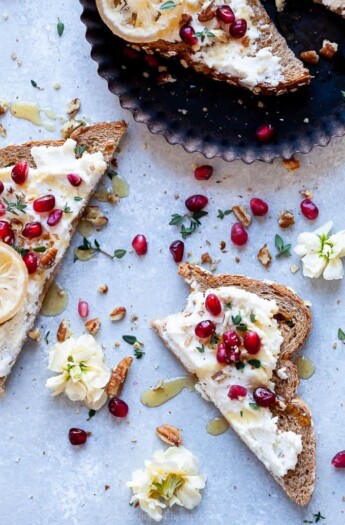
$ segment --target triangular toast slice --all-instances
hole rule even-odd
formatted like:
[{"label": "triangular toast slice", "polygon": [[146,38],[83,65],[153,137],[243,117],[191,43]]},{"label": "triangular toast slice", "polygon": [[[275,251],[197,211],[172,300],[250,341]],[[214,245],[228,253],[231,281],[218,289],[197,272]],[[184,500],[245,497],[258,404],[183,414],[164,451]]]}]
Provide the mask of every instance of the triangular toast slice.
[{"label": "triangular toast slice", "polygon": [[[0,217],[0,221],[6,221],[5,230],[9,223],[12,234],[0,240],[4,241],[23,256],[31,254],[34,259],[29,266],[33,273],[29,273],[27,293],[20,308],[14,316],[0,324],[0,394],[3,393],[3,386],[20,352],[28,333],[32,328],[41,307],[44,297],[58,270],[83,211],[114,154],[127,126],[123,121],[111,123],[100,123],[81,128],[73,132],[69,140],[35,141],[19,145],[13,145],[0,149],[0,180],[4,186],[0,199],[2,210],[6,203],[6,212]],[[56,199],[52,210],[41,212],[34,210],[34,200],[46,195],[53,195]],[[11,175],[13,167],[19,163],[28,163],[29,167],[26,181],[20,184],[16,183]],[[41,235],[37,234],[37,222],[42,226]],[[72,174],[77,177],[70,181],[67,176]],[[55,213],[51,218],[49,226],[48,220],[51,213]],[[25,167],[21,166],[21,172],[25,171]]]},{"label": "triangular toast slice", "polygon": [[[152,41],[148,39],[140,41],[131,24],[131,31],[125,32],[124,28],[129,20],[138,20],[135,8],[140,11],[142,4],[139,0],[112,2],[108,0],[96,0],[101,17],[114,33],[149,53],[159,53],[166,57],[177,57],[185,68],[190,67],[216,80],[224,81],[230,84],[244,87],[259,95],[280,95],[289,91],[295,91],[310,82],[310,73],[289,48],[286,41],[277,30],[267,13],[260,0],[225,1],[221,0],[187,0],[183,2],[167,2],[163,0],[156,0],[146,4],[155,9],[156,17],[148,26],[152,33],[155,25],[165,27],[164,31],[158,32],[159,38]],[[227,4],[233,11],[236,21],[240,21],[248,27],[243,34],[232,35],[230,25],[217,17],[217,8],[222,8]],[[182,26],[190,28],[194,31],[196,41],[184,41],[180,30]]]},{"label": "triangular toast slice", "polygon": [[[304,343],[311,329],[311,316],[309,308],[293,291],[282,285],[235,275],[214,275],[191,263],[181,263],[178,273],[192,286],[186,309],[182,312],[152,321],[152,325],[167,346],[180,360],[189,372],[196,375],[203,393],[215,404],[237,433],[264,464],[292,501],[305,506],[310,501],[314,488],[316,464],[315,459],[315,436],[310,410],[297,394],[299,381],[296,368],[291,359]],[[217,362],[217,341],[221,343],[223,332],[236,329],[243,342],[247,331],[256,331],[261,339],[261,349],[254,355],[248,354],[240,343],[240,360],[229,364]],[[216,325],[216,337],[204,341],[197,338],[194,331],[196,324],[203,319],[212,320]],[[269,407],[259,406],[252,394],[257,387],[264,387],[277,395]],[[205,296],[214,292],[222,303],[222,314],[213,318],[205,307]],[[229,399],[229,389],[234,385],[245,387],[247,391],[244,397]]]}]

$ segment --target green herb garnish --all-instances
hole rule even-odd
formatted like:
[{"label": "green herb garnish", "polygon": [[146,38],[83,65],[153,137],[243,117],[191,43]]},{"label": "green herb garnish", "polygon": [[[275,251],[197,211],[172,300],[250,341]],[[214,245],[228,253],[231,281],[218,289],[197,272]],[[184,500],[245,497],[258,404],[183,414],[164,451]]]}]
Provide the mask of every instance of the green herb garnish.
[{"label": "green herb garnish", "polygon": [[18,216],[19,214],[14,210],[17,210],[24,214],[26,213],[25,209],[27,208],[27,205],[23,203],[22,196],[18,196],[16,202],[11,202],[11,203],[4,197],[3,196],[3,200],[6,206],[6,211],[13,214]]},{"label": "green herb garnish", "polygon": [[288,244],[284,245],[284,242],[281,236],[277,234],[276,233],[275,240],[275,245],[278,251],[277,255],[276,253],[276,258],[278,258],[282,256],[283,255],[288,257],[291,256],[291,251],[290,253],[291,245],[292,244]]},{"label": "green herb garnish", "polygon": [[77,158],[81,157],[86,150],[87,146],[86,144],[81,144],[83,145],[77,145],[75,148],[75,154]]},{"label": "green herb garnish", "polygon": [[234,324],[236,327],[236,329],[244,332],[247,331],[247,326],[246,324],[242,322],[242,318],[240,314],[235,315],[237,316],[232,316],[232,320]]},{"label": "green herb garnish", "polygon": [[99,242],[95,238],[93,242],[84,237],[83,240],[83,244],[77,247],[77,249],[82,251],[86,251],[90,250],[92,253],[92,255],[97,253],[101,253],[112,259],[116,258],[120,259],[126,254],[126,250],[121,249],[115,250],[113,255],[101,249]]},{"label": "green herb garnish", "polygon": [[57,30],[58,36],[61,37],[64,31],[64,25],[60,20],[58,17]]},{"label": "green herb garnish", "polygon": [[345,335],[344,331],[340,328],[338,330],[338,339],[343,342],[345,342]]},{"label": "green herb garnish", "polygon": [[126,250],[122,249],[118,249],[114,251],[114,258],[120,259],[123,258],[126,253]]},{"label": "green herb garnish", "polygon": [[23,257],[29,253],[29,249],[21,248],[15,245],[12,245],[12,248],[16,250],[19,254],[20,255]]},{"label": "green herb garnish", "polygon": [[231,309],[232,307],[232,303],[230,302],[228,302],[224,304],[224,308],[227,309]]},{"label": "green herb garnish", "polygon": [[144,344],[140,342],[139,342],[135,336],[128,335],[124,335],[123,337],[122,335],[122,339],[126,342],[131,345],[135,345],[133,344],[137,343],[142,346]]},{"label": "green herb garnish", "polygon": [[49,339],[50,331],[49,331],[45,334],[44,339],[47,345],[49,344]]},{"label": "green herb garnish", "polygon": [[257,359],[251,359],[247,361],[248,363],[249,364],[255,368],[260,368],[261,366],[261,361]]},{"label": "green herb garnish", "polygon": [[240,361],[238,362],[237,363],[236,361],[235,366],[237,370],[241,370],[245,368],[245,363]]},{"label": "green herb garnish", "polygon": [[257,411],[258,410],[261,408],[255,403],[251,402],[250,401],[249,405],[252,409]]},{"label": "green herb garnish", "polygon": [[[187,215],[173,214],[169,223],[169,225],[174,225],[181,226],[180,232],[184,240],[190,235],[196,231],[197,227],[201,225],[200,219],[208,214],[208,212],[202,210],[195,212],[191,215]],[[185,219],[189,219],[191,224],[187,228],[183,223]]]},{"label": "green herb garnish", "polygon": [[75,202],[76,200],[77,202],[82,200],[82,197],[78,196],[75,196],[74,198]]},{"label": "green herb garnish", "polygon": [[217,345],[218,342],[220,338],[219,334],[215,333],[210,337],[210,345],[213,346]]},{"label": "green herb garnish", "polygon": [[35,88],[39,90],[43,90],[44,89],[39,86],[38,85],[36,81],[32,80],[31,81],[31,85]]},{"label": "green herb garnish", "polygon": [[[137,359],[141,358],[145,353],[140,347],[135,347],[134,350],[134,354]],[[139,344],[141,344],[140,342]]]},{"label": "green herb garnish", "polygon": [[251,312],[250,316],[250,320],[253,324],[254,323],[256,322],[256,318],[254,313],[252,312]]},{"label": "green herb garnish", "polygon": [[72,213],[72,211],[68,205],[67,204],[66,202],[64,209],[63,210],[64,213],[68,214]]},{"label": "green herb garnish", "polygon": [[196,348],[200,353],[204,353],[205,349],[205,347],[203,343],[201,347],[197,346]]},{"label": "green herb garnish", "polygon": [[88,421],[93,417],[95,416],[96,412],[94,409],[90,409],[88,415],[87,421]]},{"label": "green herb garnish", "polygon": [[218,213],[217,218],[221,219],[222,221],[224,218],[224,217],[232,213],[232,210],[227,210],[223,211],[219,209],[218,208]]},{"label": "green herb garnish", "polygon": [[193,35],[195,36],[199,38],[200,38],[201,42],[205,42],[204,41],[206,37],[210,38],[214,38],[215,36],[215,34],[210,31],[206,26],[203,31],[199,32],[197,32]]},{"label": "green herb garnish", "polygon": [[40,253],[43,253],[48,249],[44,246],[38,246],[34,248],[33,247],[33,251]]},{"label": "green herb garnish", "polygon": [[320,511],[319,512],[315,514],[314,512],[313,516],[315,519],[315,523],[319,522],[322,519],[327,519],[323,516],[322,515]]},{"label": "green herb garnish", "polygon": [[161,5],[159,9],[160,10],[166,11],[174,9],[177,5],[174,1],[170,0],[168,0]]}]

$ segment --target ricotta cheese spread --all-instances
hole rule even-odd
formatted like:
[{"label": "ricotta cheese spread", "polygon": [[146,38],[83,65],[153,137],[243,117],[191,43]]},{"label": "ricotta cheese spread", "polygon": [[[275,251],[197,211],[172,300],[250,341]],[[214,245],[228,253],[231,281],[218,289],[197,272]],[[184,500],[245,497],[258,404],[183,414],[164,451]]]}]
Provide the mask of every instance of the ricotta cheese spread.
[{"label": "ricotta cheese spread", "polygon": [[[33,222],[40,222],[43,227],[43,235],[30,240],[23,237],[20,232],[16,233],[15,244],[20,249],[46,248],[55,247],[58,251],[52,268],[39,268],[35,273],[29,274],[29,280],[27,297],[20,312],[7,322],[0,326],[0,377],[4,377],[9,373],[13,359],[13,352],[9,349],[13,347],[12,340],[18,342],[25,334],[26,329],[25,324],[30,316],[36,312],[36,306],[39,300],[44,284],[49,278],[55,267],[59,262],[70,243],[72,223],[79,214],[89,196],[92,189],[106,169],[106,163],[101,152],[91,154],[84,152],[80,158],[76,158],[75,149],[77,142],[71,139],[67,139],[62,146],[36,146],[31,148],[31,153],[37,168],[30,168],[27,180],[23,185],[16,185],[11,178],[12,166],[0,169],[0,180],[4,185],[4,190],[0,199],[12,203],[21,197],[21,202],[26,206],[23,213],[14,209],[15,213],[7,212],[0,220],[19,220],[23,225]],[[42,213],[35,212],[33,208],[33,200],[51,193],[55,198],[55,207],[64,211],[61,221],[56,226],[48,226],[47,221],[50,212]],[[66,176],[71,173],[76,174],[83,180],[79,187],[72,186]],[[24,317],[22,311],[27,312]]]},{"label": "ricotta cheese spread", "polygon": [[[274,392],[272,376],[277,364],[283,339],[277,322],[274,316],[278,310],[275,300],[266,300],[254,294],[233,286],[214,289],[203,292],[198,290],[195,282],[184,311],[167,317],[165,337],[168,344],[189,370],[197,375],[200,384],[212,401],[216,404],[234,429],[248,446],[275,476],[282,477],[297,464],[298,456],[302,450],[302,437],[295,432],[278,430],[277,419],[268,408],[260,407],[254,402],[253,393],[257,387],[262,386]],[[242,368],[219,363],[216,358],[217,344],[212,344],[212,339],[202,347],[200,341],[195,335],[194,330],[196,325],[203,320],[212,320],[216,326],[216,334],[220,335],[227,330],[235,328],[234,321],[238,315],[249,331],[255,331],[261,339],[261,347],[257,354],[244,357],[243,362],[246,364]],[[212,317],[205,307],[205,298],[210,292],[217,295],[223,307],[220,317]],[[231,385],[239,385],[247,388],[247,396],[232,400],[227,396]]]}]

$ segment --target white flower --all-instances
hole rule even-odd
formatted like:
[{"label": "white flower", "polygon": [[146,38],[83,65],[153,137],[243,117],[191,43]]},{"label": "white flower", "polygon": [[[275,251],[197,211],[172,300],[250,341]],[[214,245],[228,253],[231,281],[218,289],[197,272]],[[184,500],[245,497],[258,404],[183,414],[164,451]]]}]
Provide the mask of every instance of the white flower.
[{"label": "white flower", "polygon": [[87,334],[76,338],[72,337],[61,343],[57,343],[50,351],[48,368],[59,375],[49,378],[46,383],[47,387],[53,390],[52,395],[57,395],[63,392],[73,401],[84,401],[89,408],[97,410],[106,402],[107,398],[105,387],[109,380],[110,374],[104,363],[103,351],[96,341],[92,336]]},{"label": "white flower", "polygon": [[341,259],[345,254],[345,229],[339,232],[330,236],[329,235],[333,225],[331,220],[323,226],[317,229],[313,232],[305,232],[299,235],[298,239],[298,243],[294,251],[301,256],[303,264],[303,274],[308,277],[313,278],[323,275],[326,280],[342,279],[344,275],[343,265]]},{"label": "white flower", "polygon": [[205,476],[198,474],[198,462],[196,457],[188,450],[181,446],[179,447],[170,447],[165,451],[159,450],[154,453],[153,461],[145,461],[145,470],[135,470],[132,476],[132,480],[126,484],[133,490],[133,495],[130,501],[132,505],[139,504],[142,510],[149,514],[156,521],[162,520],[162,510],[168,506],[171,507],[175,504],[182,506],[188,509],[192,509],[200,503],[201,499],[201,495],[199,491],[204,488],[206,480]]}]

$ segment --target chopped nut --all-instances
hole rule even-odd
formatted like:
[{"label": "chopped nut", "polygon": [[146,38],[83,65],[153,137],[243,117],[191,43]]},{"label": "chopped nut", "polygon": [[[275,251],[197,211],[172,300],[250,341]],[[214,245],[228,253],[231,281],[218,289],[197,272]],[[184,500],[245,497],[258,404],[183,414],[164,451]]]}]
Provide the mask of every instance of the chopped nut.
[{"label": "chopped nut", "polygon": [[54,264],[58,251],[56,248],[51,248],[41,257],[40,262],[40,266],[46,268],[50,268]]},{"label": "chopped nut", "polygon": [[60,324],[58,328],[57,335],[57,341],[59,342],[63,342],[67,340],[72,335],[72,331],[70,329],[70,323],[67,319],[63,319]]},{"label": "chopped nut", "polygon": [[97,229],[99,229],[108,223],[108,219],[107,218],[100,210],[99,206],[86,206],[84,213],[82,217],[82,220],[89,222],[94,225]]},{"label": "chopped nut", "polygon": [[56,90],[60,90],[61,88],[61,84],[57,82],[53,83],[53,88]]},{"label": "chopped nut", "polygon": [[110,319],[114,322],[122,320],[125,317],[126,313],[126,308],[122,306],[118,307],[116,307],[109,315]]},{"label": "chopped nut", "polygon": [[265,244],[259,251],[257,255],[257,257],[264,267],[267,268],[269,267],[271,263],[272,257],[269,250],[267,246],[267,244]]},{"label": "chopped nut", "polygon": [[325,58],[332,59],[338,49],[338,45],[337,43],[333,43],[328,40],[325,39],[323,42],[322,49],[321,47],[320,54],[323,55]]},{"label": "chopped nut", "polygon": [[93,318],[95,319],[88,320],[84,325],[90,333],[90,334],[94,335],[98,332],[101,325],[99,318]]},{"label": "chopped nut", "polygon": [[78,112],[80,108],[80,100],[77,98],[76,98],[71,101],[71,102],[67,104],[66,109],[66,113],[69,115],[70,119],[73,119],[76,115]]},{"label": "chopped nut", "polygon": [[294,274],[299,271],[299,267],[297,265],[293,264],[290,267],[290,271]]},{"label": "chopped nut", "polygon": [[287,159],[283,160],[283,164],[288,171],[293,172],[298,171],[296,170],[300,169],[300,161],[297,159],[293,157],[291,159]]},{"label": "chopped nut", "polygon": [[106,491],[110,489],[110,485],[109,484],[105,484],[104,486],[104,490]]},{"label": "chopped nut", "polygon": [[130,318],[130,320],[133,324],[134,323],[138,320],[138,316],[136,314],[132,314]]},{"label": "chopped nut", "polygon": [[198,18],[199,22],[204,23],[202,22],[206,22],[214,18],[215,16],[216,11],[211,2],[205,9],[204,9],[199,13]]},{"label": "chopped nut", "polygon": [[227,377],[221,369],[211,376],[211,380],[212,379],[216,381],[219,382],[226,378]]},{"label": "chopped nut", "polygon": [[163,441],[173,446],[180,446],[182,443],[182,437],[180,429],[168,424],[165,424],[160,426],[156,428],[156,432],[158,436]]},{"label": "chopped nut", "polygon": [[2,124],[0,124],[0,136],[5,137],[7,136],[7,132],[6,130]]},{"label": "chopped nut", "polygon": [[120,396],[125,381],[130,367],[133,361],[133,357],[124,357],[117,366],[118,367],[113,368],[111,376],[108,384],[106,390],[107,395],[111,398]]},{"label": "chopped nut", "polygon": [[295,224],[295,221],[293,213],[287,210],[284,211],[279,214],[279,216],[278,223],[280,227],[285,229],[288,228],[294,224]]},{"label": "chopped nut", "polygon": [[108,286],[106,284],[102,284],[98,287],[98,291],[103,294],[106,294],[108,291]]},{"label": "chopped nut", "polygon": [[305,198],[310,199],[312,199],[314,196],[314,194],[313,190],[309,189],[305,190],[300,190],[299,194]]},{"label": "chopped nut", "polygon": [[240,258],[239,257],[235,257],[235,261],[236,263],[240,263]]},{"label": "chopped nut", "polygon": [[120,198],[113,192],[108,191],[106,192],[102,191],[100,192],[95,192],[93,196],[95,200],[97,200],[101,202],[108,202],[114,204],[120,201]]},{"label": "chopped nut", "polygon": [[226,247],[226,242],[224,241],[220,241],[220,249],[223,253],[225,251]]},{"label": "chopped nut", "polygon": [[247,208],[242,205],[237,205],[239,206],[234,206],[233,205],[232,210],[235,216],[241,223],[244,227],[248,227],[251,223],[251,217],[247,209]]},{"label": "chopped nut", "polygon": [[4,100],[0,99],[0,116],[7,112],[9,108],[10,104],[9,102]]},{"label": "chopped nut", "polygon": [[160,73],[157,77],[157,83],[158,85],[162,85],[168,83],[173,83],[177,81],[177,79],[175,78],[170,74],[166,72],[162,72],[164,73]]},{"label": "chopped nut", "polygon": [[87,125],[86,121],[81,119],[75,120],[77,119],[70,119],[63,124],[60,131],[62,136],[66,139],[70,137],[72,133],[72,132],[81,127],[83,127]]},{"label": "chopped nut", "polygon": [[300,57],[303,62],[310,64],[317,64],[319,61],[319,57],[315,50],[307,50],[309,51],[304,51],[300,53]]},{"label": "chopped nut", "polygon": [[34,329],[36,330],[30,331],[28,332],[28,336],[33,340],[38,343],[40,342],[41,338],[40,329],[38,328]]},{"label": "chopped nut", "polygon": [[202,264],[211,263],[212,261],[212,259],[209,253],[207,252],[206,252],[201,255],[201,262]]}]

